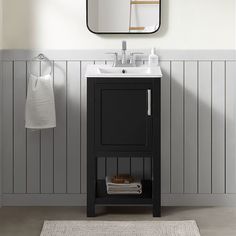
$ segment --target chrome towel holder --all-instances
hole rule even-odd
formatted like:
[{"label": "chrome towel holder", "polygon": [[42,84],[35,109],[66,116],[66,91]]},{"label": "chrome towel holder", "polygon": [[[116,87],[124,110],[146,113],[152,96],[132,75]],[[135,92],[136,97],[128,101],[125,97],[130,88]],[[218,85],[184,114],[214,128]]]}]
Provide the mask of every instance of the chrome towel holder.
[{"label": "chrome towel holder", "polygon": [[52,70],[52,64],[51,60],[42,53],[38,54],[35,58],[34,56],[30,61],[29,66],[29,73],[34,75],[34,72],[33,74],[31,69],[32,67],[32,63],[36,61],[42,62],[43,61],[48,62],[50,67],[50,71],[49,73],[51,76]]}]

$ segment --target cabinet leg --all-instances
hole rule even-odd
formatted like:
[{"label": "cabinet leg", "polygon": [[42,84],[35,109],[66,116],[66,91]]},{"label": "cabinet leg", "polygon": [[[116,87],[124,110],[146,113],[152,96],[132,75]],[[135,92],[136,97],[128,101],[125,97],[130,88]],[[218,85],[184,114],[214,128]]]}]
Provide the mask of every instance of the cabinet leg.
[{"label": "cabinet leg", "polygon": [[87,206],[87,217],[95,217],[95,206],[93,205],[91,206]]},{"label": "cabinet leg", "polygon": [[153,204],[153,217],[161,217],[161,209],[159,205]]}]

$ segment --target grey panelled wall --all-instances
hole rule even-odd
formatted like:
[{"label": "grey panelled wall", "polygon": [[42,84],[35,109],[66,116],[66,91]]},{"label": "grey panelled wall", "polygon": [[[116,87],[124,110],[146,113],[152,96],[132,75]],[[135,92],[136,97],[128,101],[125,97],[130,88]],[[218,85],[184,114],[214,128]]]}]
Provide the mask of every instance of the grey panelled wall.
[{"label": "grey panelled wall", "polygon": [[[236,58],[212,56],[211,58],[192,56],[170,56],[166,55],[160,63],[163,72],[162,89],[162,183],[163,205],[189,205],[236,204],[236,92]],[[3,179],[2,183],[3,205],[85,205],[86,189],[86,81],[84,77],[87,64],[97,63],[103,64],[111,62],[104,60],[91,60],[93,57],[90,51],[90,58],[78,59],[69,56],[53,60],[53,73],[57,120],[57,127],[53,129],[38,131],[25,130],[24,125],[24,110],[26,94],[28,71],[28,63],[25,56],[12,60],[8,58],[3,61],[3,109],[2,116],[3,122],[2,151]],[[114,157],[106,163],[114,173],[127,171],[131,162],[139,171],[135,174],[151,178],[147,174],[151,164],[149,158],[126,160]],[[42,74],[47,72],[46,64],[37,64],[35,70]],[[106,162],[105,158],[100,158],[100,164]],[[104,176],[102,168],[98,172],[100,176]],[[145,58],[140,64],[146,64]]]},{"label": "grey panelled wall", "polygon": [[[0,173],[1,173],[0,176],[0,207],[2,204],[2,171],[1,171],[2,169],[2,150],[1,152],[2,148],[2,118],[3,118],[1,114],[2,114],[2,99],[0,94]],[[3,74],[2,71],[3,73],[2,66],[2,53],[0,49],[0,93],[1,95],[2,93],[2,88],[3,82],[2,78]]]}]

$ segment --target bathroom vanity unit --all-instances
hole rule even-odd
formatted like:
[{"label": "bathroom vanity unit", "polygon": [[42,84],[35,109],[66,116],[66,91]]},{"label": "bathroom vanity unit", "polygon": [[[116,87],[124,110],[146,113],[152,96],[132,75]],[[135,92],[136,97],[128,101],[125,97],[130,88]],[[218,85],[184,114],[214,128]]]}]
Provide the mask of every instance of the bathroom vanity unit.
[{"label": "bathroom vanity unit", "polygon": [[[137,67],[121,68],[106,66],[92,65],[87,68],[86,79],[87,77],[87,216],[91,217],[95,216],[95,206],[102,205],[149,205],[153,207],[153,216],[158,217],[161,213],[160,205],[161,201],[160,185],[161,181],[160,165],[161,155],[160,145],[161,129],[161,80],[162,74],[159,66],[151,70],[147,67]],[[131,195],[127,194],[111,195],[107,194],[105,178],[112,170],[113,174],[129,174],[136,175],[141,179],[142,187],[142,194],[138,195],[133,194]],[[137,159],[140,158],[142,164],[141,171],[135,172],[135,166],[132,166],[133,158]],[[110,159],[115,160],[117,165],[110,170]],[[123,163],[122,172],[120,173],[120,163]],[[129,173],[123,173],[125,168]]]}]

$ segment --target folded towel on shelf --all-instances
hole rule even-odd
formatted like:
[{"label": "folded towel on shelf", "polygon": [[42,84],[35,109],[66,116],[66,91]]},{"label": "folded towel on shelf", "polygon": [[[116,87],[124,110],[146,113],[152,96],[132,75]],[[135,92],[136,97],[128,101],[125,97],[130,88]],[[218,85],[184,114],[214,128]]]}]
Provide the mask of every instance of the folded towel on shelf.
[{"label": "folded towel on shelf", "polygon": [[110,194],[142,194],[142,186],[141,181],[135,181],[131,183],[125,184],[127,183],[116,184],[118,183],[112,183],[112,178],[110,177],[106,177],[106,183],[107,193]]},{"label": "folded towel on shelf", "polygon": [[140,189],[141,190],[137,190],[125,189],[127,190],[123,189],[118,189],[120,190],[116,189],[107,189],[107,193],[110,195],[115,194],[133,194],[137,195],[142,194],[142,190]]},{"label": "folded towel on shelf", "polygon": [[31,74],[29,78],[28,86],[26,103],[25,110],[25,127],[32,129],[43,129],[56,127],[55,103],[54,99],[53,84],[51,75],[40,76],[36,76]]}]

